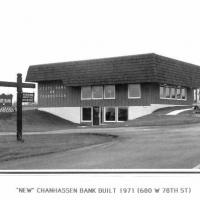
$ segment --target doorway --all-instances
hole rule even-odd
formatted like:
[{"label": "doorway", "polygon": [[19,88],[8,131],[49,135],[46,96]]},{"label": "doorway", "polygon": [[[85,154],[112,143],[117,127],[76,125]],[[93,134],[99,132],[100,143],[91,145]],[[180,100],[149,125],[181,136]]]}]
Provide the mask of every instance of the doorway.
[{"label": "doorway", "polygon": [[93,125],[100,125],[101,110],[100,107],[96,106],[94,106],[93,109]]}]

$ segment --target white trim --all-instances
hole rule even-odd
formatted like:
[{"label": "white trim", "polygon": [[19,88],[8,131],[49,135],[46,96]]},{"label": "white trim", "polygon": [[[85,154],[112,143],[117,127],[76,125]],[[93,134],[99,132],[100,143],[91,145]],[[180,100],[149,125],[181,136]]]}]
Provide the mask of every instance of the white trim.
[{"label": "white trim", "polygon": [[104,99],[116,99],[114,98],[105,98],[104,96]]},{"label": "white trim", "polygon": [[[116,107],[114,106],[107,106],[105,107],[104,108],[104,120],[102,121],[107,122],[117,122],[116,113]],[[106,108],[114,108],[115,110],[115,121],[106,121]]]},{"label": "white trim", "polygon": [[[87,106],[85,107],[81,107],[81,122],[93,122],[93,108],[91,106]],[[83,108],[91,108],[91,120],[83,120]]]},{"label": "white trim", "polygon": [[92,100],[100,100],[104,98],[96,98],[92,97]]},{"label": "white trim", "polygon": [[[101,86],[93,86],[91,87],[92,91],[92,99],[96,100],[101,99],[103,99],[104,95],[103,97],[103,90],[104,90],[103,86],[99,85]],[[93,88],[96,87],[102,87],[102,97],[98,98],[94,98],[93,95]]]},{"label": "white trim", "polygon": [[[141,84],[137,83],[139,84],[128,84],[128,99],[141,99]],[[136,97],[130,97],[129,93],[129,89],[131,85],[139,85],[139,90],[140,88],[139,93],[140,91],[140,96]]]},{"label": "white trim", "polygon": [[[115,93],[116,90],[115,85],[104,85],[103,90],[104,95],[103,93],[104,99],[115,99],[116,91]],[[105,87],[108,86],[114,86],[114,97],[105,97]]]},{"label": "white trim", "polygon": [[[91,100],[92,98],[92,87],[90,86],[82,86],[81,89],[81,100]],[[82,95],[82,88],[84,87],[90,87],[91,89],[91,97],[89,98],[83,98]]]},{"label": "white trim", "polygon": [[183,101],[187,101],[187,97],[186,99],[182,99],[172,98],[166,98],[160,97],[160,99],[167,100],[172,100]]},{"label": "white trim", "polygon": [[128,97],[128,99],[141,99],[141,97]]}]

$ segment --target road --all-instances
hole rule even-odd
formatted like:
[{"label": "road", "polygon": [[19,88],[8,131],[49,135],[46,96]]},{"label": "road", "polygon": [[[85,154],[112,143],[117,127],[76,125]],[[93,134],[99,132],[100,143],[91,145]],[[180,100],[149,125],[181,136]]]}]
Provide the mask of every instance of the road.
[{"label": "road", "polygon": [[72,150],[65,152],[29,158],[8,161],[0,163],[0,169],[191,169],[200,164],[200,124],[195,124],[193,125],[153,127],[131,127],[109,128],[90,128],[74,129],[58,131],[58,134],[65,134],[75,132],[79,132],[108,133],[120,136],[114,141],[109,143]]}]

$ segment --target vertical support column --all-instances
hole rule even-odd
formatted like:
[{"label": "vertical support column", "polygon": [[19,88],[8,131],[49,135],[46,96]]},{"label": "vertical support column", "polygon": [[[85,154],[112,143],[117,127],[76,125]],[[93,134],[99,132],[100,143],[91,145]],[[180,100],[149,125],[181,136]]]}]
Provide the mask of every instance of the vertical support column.
[{"label": "vertical support column", "polygon": [[19,141],[23,142],[22,137],[22,75],[23,74],[19,73],[17,75],[17,141]]}]

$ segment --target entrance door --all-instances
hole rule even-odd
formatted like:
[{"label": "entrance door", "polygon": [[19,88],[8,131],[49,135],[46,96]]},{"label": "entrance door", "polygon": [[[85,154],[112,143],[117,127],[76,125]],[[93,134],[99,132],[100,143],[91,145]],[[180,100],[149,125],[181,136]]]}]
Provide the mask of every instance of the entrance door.
[{"label": "entrance door", "polygon": [[93,125],[99,125],[100,123],[100,108],[96,106],[94,107],[93,108]]}]

